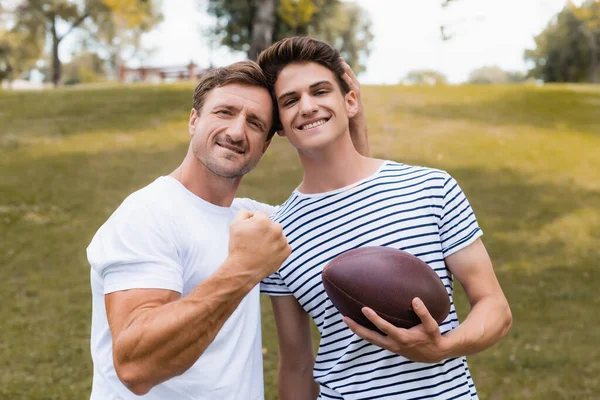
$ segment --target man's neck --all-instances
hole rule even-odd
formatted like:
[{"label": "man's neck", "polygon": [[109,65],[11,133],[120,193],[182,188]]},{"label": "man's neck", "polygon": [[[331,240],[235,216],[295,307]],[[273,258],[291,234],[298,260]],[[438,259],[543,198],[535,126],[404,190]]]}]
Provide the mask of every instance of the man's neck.
[{"label": "man's neck", "polygon": [[354,147],[349,134],[345,134],[334,142],[330,143],[327,147],[309,151],[299,151],[299,155],[304,171],[304,178],[298,189],[301,193],[308,194],[321,193],[349,186],[374,174],[381,165],[382,161],[360,155]]},{"label": "man's neck", "polygon": [[191,150],[189,150],[182,164],[174,171],[169,175],[179,181],[191,192],[202,199],[217,206],[225,207],[229,207],[232,203],[238,188],[241,182],[241,177],[233,179],[224,178],[217,175],[207,169],[205,165],[196,158]]}]

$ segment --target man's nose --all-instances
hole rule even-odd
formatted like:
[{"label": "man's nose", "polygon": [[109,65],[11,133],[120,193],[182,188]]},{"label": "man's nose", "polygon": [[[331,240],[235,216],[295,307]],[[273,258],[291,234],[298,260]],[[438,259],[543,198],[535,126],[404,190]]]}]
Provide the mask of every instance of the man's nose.
[{"label": "man's nose", "polygon": [[232,141],[237,142],[243,140],[244,136],[245,126],[246,121],[244,116],[241,114],[231,120],[231,123],[227,130],[227,135]]}]

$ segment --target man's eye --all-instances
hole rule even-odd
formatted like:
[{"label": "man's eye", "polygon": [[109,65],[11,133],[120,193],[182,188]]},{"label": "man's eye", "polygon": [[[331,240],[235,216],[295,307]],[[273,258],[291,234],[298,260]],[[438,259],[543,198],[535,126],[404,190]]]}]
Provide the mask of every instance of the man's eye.
[{"label": "man's eye", "polygon": [[234,114],[231,111],[227,110],[218,110],[217,113],[221,115],[226,115],[230,116]]},{"label": "man's eye", "polygon": [[315,93],[317,95],[323,95],[328,93],[328,91],[326,90],[320,90]]},{"label": "man's eye", "polygon": [[290,99],[283,103],[284,107],[287,107],[292,105],[297,101],[294,99]]}]

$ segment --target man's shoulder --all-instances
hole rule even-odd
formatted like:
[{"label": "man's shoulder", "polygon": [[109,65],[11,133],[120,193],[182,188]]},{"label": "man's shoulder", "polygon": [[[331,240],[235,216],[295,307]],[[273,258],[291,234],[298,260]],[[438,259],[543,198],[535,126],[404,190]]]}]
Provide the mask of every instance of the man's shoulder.
[{"label": "man's shoulder", "polygon": [[114,211],[100,228],[97,233],[108,230],[116,229],[121,225],[127,225],[137,223],[141,221],[149,222],[159,216],[166,213],[166,204],[169,204],[166,200],[168,196],[164,180],[158,177],[156,180],[128,195]]}]

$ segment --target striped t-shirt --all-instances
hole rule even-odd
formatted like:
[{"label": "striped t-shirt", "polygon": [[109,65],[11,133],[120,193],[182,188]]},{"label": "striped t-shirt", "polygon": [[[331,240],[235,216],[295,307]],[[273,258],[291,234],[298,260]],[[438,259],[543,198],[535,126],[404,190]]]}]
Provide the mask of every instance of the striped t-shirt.
[{"label": "striped t-shirt", "polygon": [[482,234],[470,205],[456,181],[444,171],[385,161],[375,174],[348,187],[324,193],[308,195],[295,191],[272,218],[281,224],[293,251],[277,272],[264,280],[261,286],[262,293],[274,296],[294,295],[305,311],[312,317],[320,332],[321,338],[313,374],[320,386],[322,399],[477,399],[477,394],[471,378],[465,357],[448,359],[436,364],[417,363],[368,342],[353,334],[327,296],[321,281],[322,269],[331,259],[351,249],[367,246],[386,246],[410,252],[428,264],[438,275],[447,289],[451,304],[450,314],[440,327],[443,334],[457,327],[459,323],[452,298],[453,280],[444,262],[444,258],[474,242]]}]

